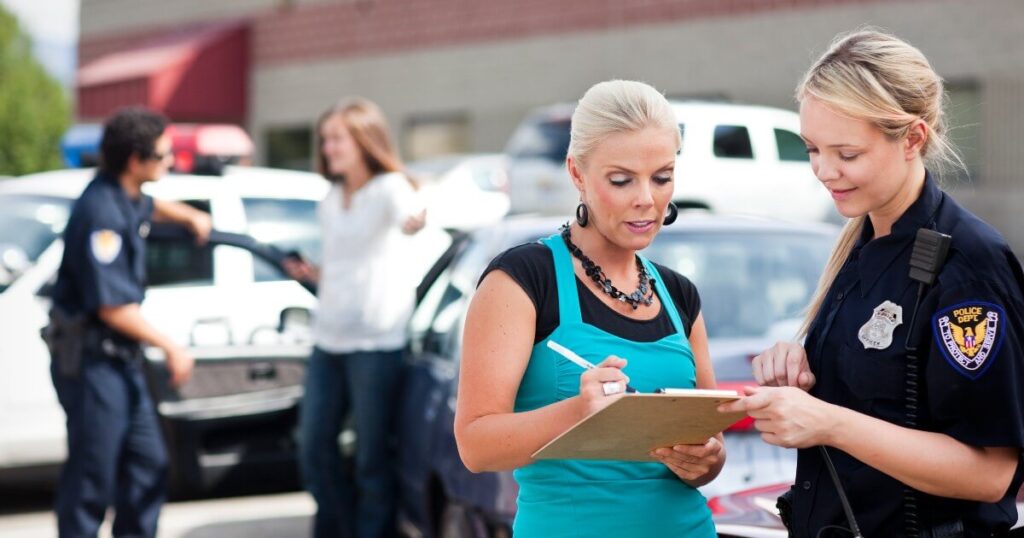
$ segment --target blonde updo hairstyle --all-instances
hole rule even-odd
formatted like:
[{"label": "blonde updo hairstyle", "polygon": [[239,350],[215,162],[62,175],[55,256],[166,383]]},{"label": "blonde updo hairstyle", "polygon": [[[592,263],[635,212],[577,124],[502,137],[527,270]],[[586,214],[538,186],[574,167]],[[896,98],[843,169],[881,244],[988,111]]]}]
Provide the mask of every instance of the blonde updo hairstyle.
[{"label": "blonde updo hairstyle", "polygon": [[622,80],[613,80],[594,84],[581,98],[571,118],[571,131],[568,155],[581,167],[595,147],[610,135],[630,131],[638,131],[653,127],[669,129],[674,133],[677,151],[681,146],[681,139],[674,111],[666,98],[652,86],[642,82]]},{"label": "blonde updo hairstyle", "polygon": [[[943,112],[944,91],[943,83],[920,50],[893,36],[876,30],[862,30],[838,36],[829,49],[809,70],[796,90],[796,98],[799,103],[811,96],[840,114],[869,122],[892,141],[904,139],[918,121],[923,122],[928,132],[920,153],[928,166],[941,169],[948,164],[962,165],[946,135],[945,118]],[[842,231],[819,282],[799,335],[805,336],[839,270],[845,262],[862,232],[866,215],[849,220]]]}]

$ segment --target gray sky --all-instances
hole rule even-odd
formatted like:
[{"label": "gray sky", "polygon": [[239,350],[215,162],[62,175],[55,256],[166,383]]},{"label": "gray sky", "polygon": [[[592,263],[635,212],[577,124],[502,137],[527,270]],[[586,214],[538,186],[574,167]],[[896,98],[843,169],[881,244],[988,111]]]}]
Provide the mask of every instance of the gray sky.
[{"label": "gray sky", "polygon": [[18,17],[23,27],[34,39],[53,42],[73,43],[77,41],[78,29],[79,0],[0,0],[0,2]]},{"label": "gray sky", "polygon": [[76,66],[76,51],[78,35],[79,0],[0,0],[0,2],[19,19],[22,29],[32,37],[35,55],[47,70],[68,87],[72,83]]}]

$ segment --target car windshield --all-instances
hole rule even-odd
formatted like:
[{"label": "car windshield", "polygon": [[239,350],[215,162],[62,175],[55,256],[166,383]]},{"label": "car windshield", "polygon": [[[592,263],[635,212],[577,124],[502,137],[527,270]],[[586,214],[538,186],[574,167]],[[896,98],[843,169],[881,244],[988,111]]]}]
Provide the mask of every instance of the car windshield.
[{"label": "car windshield", "polygon": [[4,291],[26,270],[33,265],[42,253],[62,232],[69,216],[71,200],[62,198],[36,195],[4,194],[0,196],[0,292]]},{"label": "car windshield", "polygon": [[662,233],[644,253],[647,257],[688,277],[697,287],[701,297],[701,308],[710,338],[756,338],[768,336],[781,323],[798,319],[809,302],[831,249],[832,237],[828,235],[796,232],[718,232],[703,231],[694,234]]}]

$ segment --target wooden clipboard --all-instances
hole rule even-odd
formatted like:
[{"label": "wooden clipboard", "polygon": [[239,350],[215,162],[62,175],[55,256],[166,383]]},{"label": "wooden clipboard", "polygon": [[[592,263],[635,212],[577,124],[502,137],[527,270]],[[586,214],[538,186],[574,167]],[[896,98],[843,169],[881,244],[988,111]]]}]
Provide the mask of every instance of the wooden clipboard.
[{"label": "wooden clipboard", "polygon": [[532,455],[536,459],[590,459],[632,461],[656,461],[647,454],[653,449],[681,444],[699,444],[727,428],[745,416],[744,412],[720,413],[716,409],[719,404],[740,399],[736,391],[689,389],[671,389],[667,394],[625,394],[608,406],[575,424]]}]

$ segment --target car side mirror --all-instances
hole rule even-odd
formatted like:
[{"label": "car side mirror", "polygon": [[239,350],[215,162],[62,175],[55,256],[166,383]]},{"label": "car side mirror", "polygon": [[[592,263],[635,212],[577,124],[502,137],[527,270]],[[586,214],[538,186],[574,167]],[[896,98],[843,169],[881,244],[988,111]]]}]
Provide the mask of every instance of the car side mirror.
[{"label": "car side mirror", "polygon": [[312,329],[312,316],[309,308],[299,307],[287,307],[281,310],[278,331],[283,336],[287,336],[289,340],[296,342],[309,342],[313,339],[311,335]]}]

